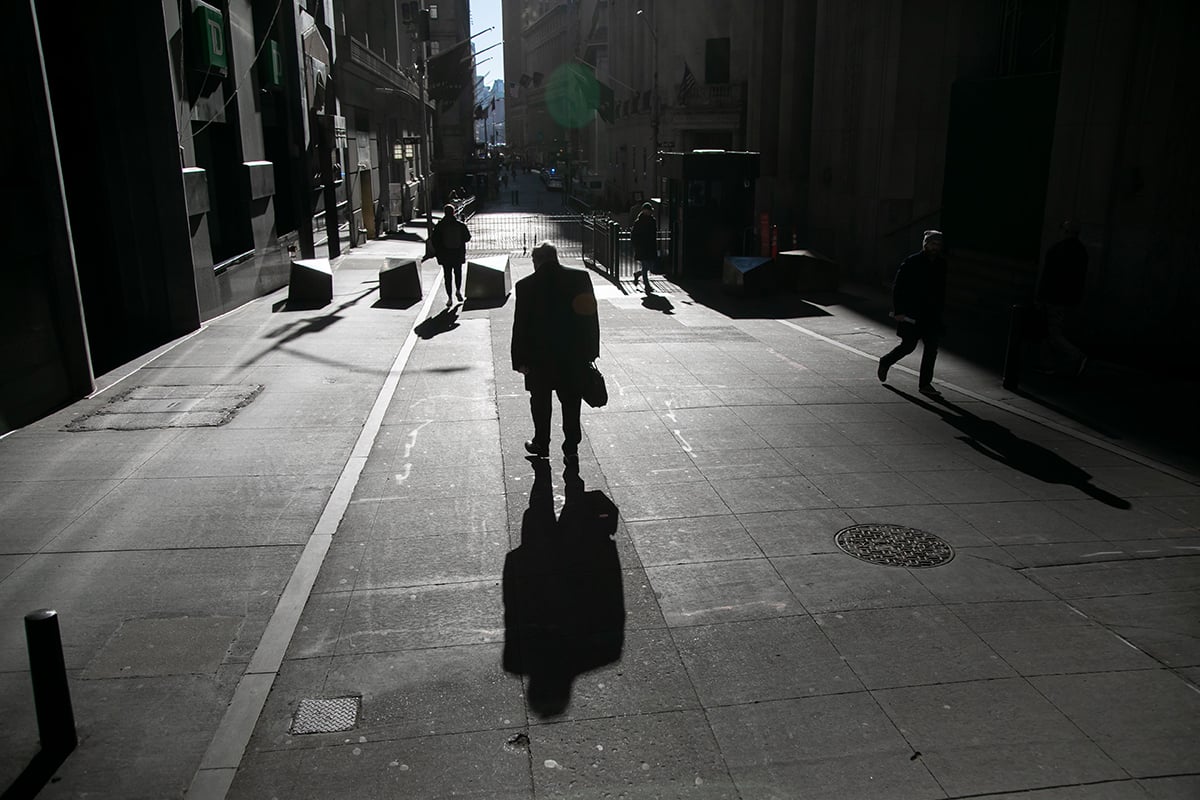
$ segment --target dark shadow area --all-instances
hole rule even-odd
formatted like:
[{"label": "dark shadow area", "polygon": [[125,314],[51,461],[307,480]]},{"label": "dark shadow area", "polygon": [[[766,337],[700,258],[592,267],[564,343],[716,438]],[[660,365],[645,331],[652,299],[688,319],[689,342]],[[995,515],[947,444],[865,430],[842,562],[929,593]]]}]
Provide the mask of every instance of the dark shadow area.
[{"label": "dark shadow area", "polygon": [[385,300],[381,299],[372,304],[370,308],[376,308],[400,310],[406,310],[420,303],[422,298],[416,297],[414,298],[407,298],[395,300]]},{"label": "dark shadow area", "polygon": [[33,757],[25,768],[0,796],[0,800],[33,800],[45,786],[54,781],[54,774],[72,752],[72,750],[41,750]]},{"label": "dark shadow area", "polygon": [[498,298],[486,298],[466,299],[462,304],[462,311],[466,312],[476,310],[481,310],[501,308],[507,303],[508,295]]},{"label": "dark shadow area", "polygon": [[[1193,397],[1200,391],[1200,380],[1176,363],[1160,364],[1165,349],[1146,348],[1136,357],[1082,343],[1090,358],[1082,376],[1047,375],[1037,372],[1039,342],[1027,342],[1017,395],[1051,412],[1058,413],[1108,437],[1123,440],[1127,446],[1192,473],[1200,470],[1200,426],[1191,425]],[[1007,308],[959,310],[953,307],[947,309],[946,330],[940,349],[993,373],[997,384],[1001,383],[1011,314]],[[887,314],[891,309],[890,288],[848,285],[825,301],[817,295],[807,295],[813,302],[844,307],[894,331],[894,324]]]},{"label": "dark shadow area", "polygon": [[446,333],[458,327],[458,310],[456,306],[445,309],[441,312],[426,319],[414,328],[414,332],[422,339],[429,340],[441,334]]},{"label": "dark shadow area", "polygon": [[830,316],[823,308],[807,301],[794,291],[781,291],[766,293],[751,292],[744,294],[729,291],[719,280],[686,278],[680,278],[673,282],[685,290],[693,301],[734,319],[790,319],[811,317]]},{"label": "dark shadow area", "polygon": [[1095,499],[1117,509],[1127,510],[1132,507],[1129,502],[1091,483],[1092,475],[1051,450],[1019,437],[998,423],[975,416],[945,398],[929,402],[887,385],[887,389],[909,401],[941,416],[943,420],[961,432],[957,438],[978,452],[1000,463],[1045,483],[1067,485],[1076,488]]},{"label": "dark shadow area", "polygon": [[504,670],[529,677],[527,695],[531,710],[542,719],[562,714],[569,705],[573,681],[579,674],[618,661],[623,650],[625,613],[620,563],[614,539],[619,510],[602,491],[586,491],[576,465],[564,471],[565,504],[556,520],[550,462],[545,459],[530,459],[536,475],[522,523],[520,545],[507,554],[503,570],[503,594],[505,623]]},{"label": "dark shadow area", "polygon": [[656,310],[668,315],[674,315],[674,306],[666,296],[658,294],[647,295],[642,298],[642,306],[650,310]]},{"label": "dark shadow area", "polygon": [[1103,436],[1113,439],[1120,439],[1121,435],[1118,431],[1107,428],[1103,422],[1077,410],[1066,406],[1021,388],[1017,388],[1013,393],[1018,396],[1037,404],[1058,415],[1087,427]]},{"label": "dark shadow area", "polygon": [[468,371],[472,368],[468,366],[447,366],[443,367],[439,367],[417,368],[410,371],[417,373],[451,374],[455,373]]},{"label": "dark shadow area", "polygon": [[[281,349],[287,344],[304,336],[324,331],[342,318],[339,313],[359,303],[362,299],[376,291],[374,286],[337,305],[327,313],[320,316],[291,322],[286,322],[265,333],[263,338],[278,339],[271,346],[254,357],[239,364],[242,369],[255,363],[270,352]],[[306,308],[304,304],[294,305],[287,299],[275,302],[272,307],[272,313],[322,309],[329,304]]]}]

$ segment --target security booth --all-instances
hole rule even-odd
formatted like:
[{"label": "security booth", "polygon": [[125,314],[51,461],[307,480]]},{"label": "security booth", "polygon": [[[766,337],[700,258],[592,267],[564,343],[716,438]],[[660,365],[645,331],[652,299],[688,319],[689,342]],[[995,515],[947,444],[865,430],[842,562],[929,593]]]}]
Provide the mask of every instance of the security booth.
[{"label": "security booth", "polygon": [[721,277],[725,257],[757,255],[754,234],[754,185],[759,173],[759,154],[755,152],[732,152],[720,150],[694,150],[687,153],[661,153],[660,173],[666,180],[666,193],[671,221],[670,273],[677,277],[709,279]]}]

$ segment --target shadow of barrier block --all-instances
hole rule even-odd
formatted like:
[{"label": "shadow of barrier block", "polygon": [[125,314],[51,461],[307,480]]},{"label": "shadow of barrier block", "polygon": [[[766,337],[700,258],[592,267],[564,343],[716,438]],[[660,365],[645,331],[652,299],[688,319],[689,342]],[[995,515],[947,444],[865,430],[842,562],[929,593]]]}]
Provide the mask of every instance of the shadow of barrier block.
[{"label": "shadow of barrier block", "polygon": [[326,305],[332,301],[333,289],[333,273],[329,260],[325,258],[292,260],[290,271],[288,301],[294,303]]},{"label": "shadow of barrier block", "polygon": [[484,300],[505,298],[511,293],[512,287],[510,260],[508,255],[500,255],[468,260],[465,277],[465,298],[470,299]]},{"label": "shadow of barrier block", "polygon": [[777,257],[781,281],[785,282],[788,288],[798,291],[821,292],[837,291],[839,284],[839,271],[837,262],[812,250],[791,250],[779,253]]},{"label": "shadow of barrier block", "polygon": [[747,256],[726,256],[723,261],[722,278],[722,287],[730,293],[752,294],[769,292],[778,289],[778,274],[772,259],[767,257]]},{"label": "shadow of barrier block", "polygon": [[379,273],[379,292],[381,301],[388,302],[422,298],[423,294],[420,272],[420,264],[417,259],[408,258],[386,257]]}]

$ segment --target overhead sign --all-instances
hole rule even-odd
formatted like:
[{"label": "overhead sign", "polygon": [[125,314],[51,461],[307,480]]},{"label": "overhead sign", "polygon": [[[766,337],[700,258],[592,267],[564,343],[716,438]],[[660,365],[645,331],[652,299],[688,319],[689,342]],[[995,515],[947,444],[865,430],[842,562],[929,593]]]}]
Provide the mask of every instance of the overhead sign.
[{"label": "overhead sign", "polygon": [[228,68],[228,58],[221,11],[205,3],[199,3],[193,13],[193,26],[199,59],[202,66],[223,71]]}]

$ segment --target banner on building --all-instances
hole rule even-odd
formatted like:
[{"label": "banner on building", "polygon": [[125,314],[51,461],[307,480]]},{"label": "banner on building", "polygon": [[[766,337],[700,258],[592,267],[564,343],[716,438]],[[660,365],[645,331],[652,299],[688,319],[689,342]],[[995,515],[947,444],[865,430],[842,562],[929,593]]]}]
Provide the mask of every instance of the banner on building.
[{"label": "banner on building", "polygon": [[469,41],[465,41],[443,53],[429,59],[429,94],[431,99],[440,102],[451,103],[459,99],[463,91],[472,85],[472,60]]}]

